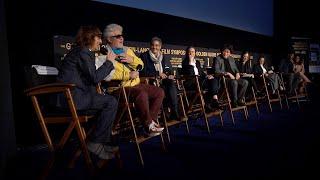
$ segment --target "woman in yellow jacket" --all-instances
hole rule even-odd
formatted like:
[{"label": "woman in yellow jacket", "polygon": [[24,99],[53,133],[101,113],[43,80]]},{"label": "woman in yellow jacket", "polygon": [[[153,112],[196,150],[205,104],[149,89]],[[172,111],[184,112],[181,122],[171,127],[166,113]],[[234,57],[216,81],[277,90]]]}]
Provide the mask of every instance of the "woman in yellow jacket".
[{"label": "woman in yellow jacket", "polygon": [[122,84],[130,95],[130,99],[134,99],[133,100],[139,112],[140,118],[142,120],[145,122],[145,126],[148,131],[151,135],[156,135],[161,133],[165,129],[161,127],[156,122],[162,103],[164,96],[164,92],[161,88],[154,86],[146,84],[140,84],[139,73],[138,71],[142,69],[144,65],[142,60],[135,55],[133,51],[129,48],[123,45],[124,39],[122,33],[123,28],[119,25],[115,24],[111,24],[105,27],[104,33],[104,37],[107,42],[107,47],[108,53],[113,53],[117,55],[116,59],[113,63],[115,69],[110,76],[112,80],[121,80]]}]

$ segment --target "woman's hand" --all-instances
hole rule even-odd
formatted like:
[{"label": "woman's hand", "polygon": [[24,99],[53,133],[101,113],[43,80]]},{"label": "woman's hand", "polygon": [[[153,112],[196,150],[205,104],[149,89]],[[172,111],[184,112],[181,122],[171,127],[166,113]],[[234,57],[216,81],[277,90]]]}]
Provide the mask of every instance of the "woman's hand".
[{"label": "woman's hand", "polygon": [[106,60],[108,60],[112,62],[113,61],[115,61],[115,59],[117,56],[117,55],[111,52],[108,52],[107,57],[106,55]]}]

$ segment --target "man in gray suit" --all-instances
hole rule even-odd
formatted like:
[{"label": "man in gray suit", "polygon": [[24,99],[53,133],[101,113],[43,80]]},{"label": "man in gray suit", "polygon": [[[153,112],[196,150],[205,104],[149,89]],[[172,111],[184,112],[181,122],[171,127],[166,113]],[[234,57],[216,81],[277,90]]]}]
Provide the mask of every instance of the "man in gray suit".
[{"label": "man in gray suit", "polygon": [[[216,74],[220,74],[225,76],[227,80],[227,84],[229,84],[231,88],[232,94],[232,100],[231,104],[233,108],[237,107],[239,104],[239,106],[243,106],[245,105],[244,96],[248,85],[248,81],[240,78],[240,74],[235,62],[234,58],[231,55],[232,50],[232,46],[230,45],[224,45],[224,46],[221,50],[221,54],[215,58],[214,65],[215,72]],[[238,86],[239,88],[239,95],[238,92]]]}]

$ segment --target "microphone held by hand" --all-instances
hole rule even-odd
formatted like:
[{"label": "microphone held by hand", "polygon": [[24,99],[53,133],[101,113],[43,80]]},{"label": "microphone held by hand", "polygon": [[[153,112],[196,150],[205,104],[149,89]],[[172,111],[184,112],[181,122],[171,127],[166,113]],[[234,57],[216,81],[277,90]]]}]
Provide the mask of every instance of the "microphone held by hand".
[{"label": "microphone held by hand", "polygon": [[142,69],[142,65],[140,64],[138,65],[137,66],[136,70],[139,71],[143,70]]},{"label": "microphone held by hand", "polygon": [[107,55],[108,53],[108,51],[105,47],[101,46],[100,49],[100,53],[103,55]]}]

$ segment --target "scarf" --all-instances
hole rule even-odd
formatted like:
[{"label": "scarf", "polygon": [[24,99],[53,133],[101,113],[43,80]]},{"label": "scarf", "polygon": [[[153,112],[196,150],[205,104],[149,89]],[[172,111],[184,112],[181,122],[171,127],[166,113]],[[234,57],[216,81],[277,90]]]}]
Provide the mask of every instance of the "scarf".
[{"label": "scarf", "polygon": [[112,50],[116,55],[123,54],[124,53],[124,49],[122,48],[112,48]]},{"label": "scarf", "polygon": [[154,64],[155,70],[159,72],[159,74],[163,73],[162,63],[163,55],[161,52],[158,57],[149,50],[149,53],[150,57]]}]

